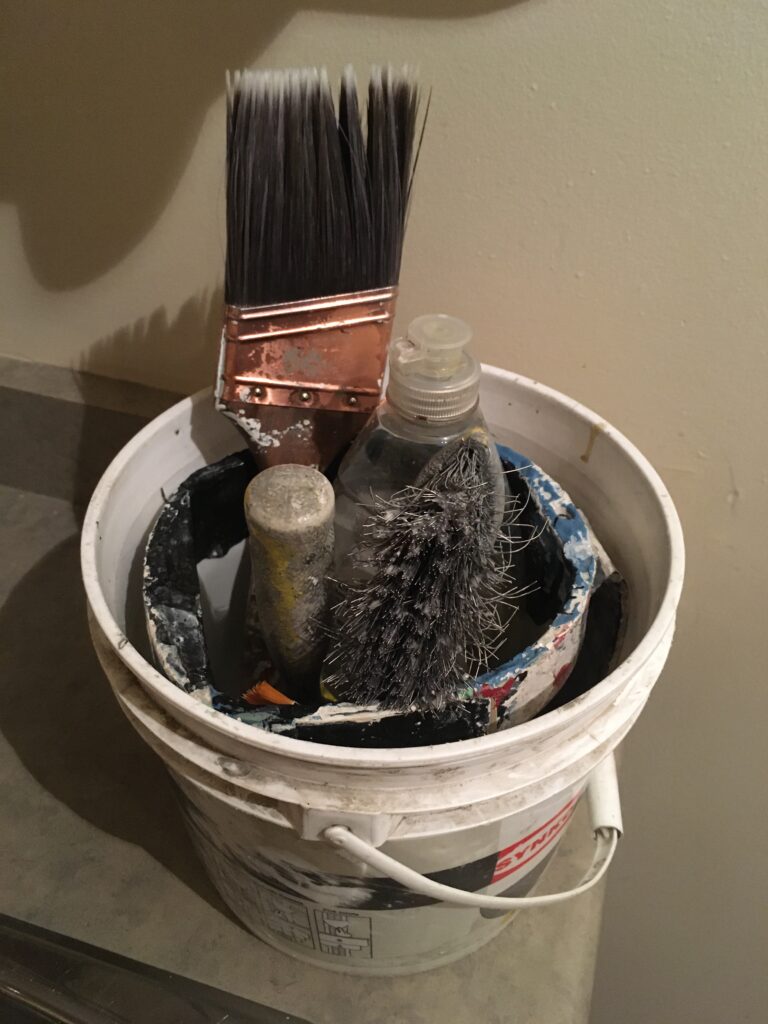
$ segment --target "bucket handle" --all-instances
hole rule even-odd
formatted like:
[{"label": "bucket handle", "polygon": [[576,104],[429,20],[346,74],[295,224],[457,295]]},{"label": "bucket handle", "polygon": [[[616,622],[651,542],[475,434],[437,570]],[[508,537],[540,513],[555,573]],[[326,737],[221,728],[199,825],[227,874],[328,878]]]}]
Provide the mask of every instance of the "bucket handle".
[{"label": "bucket handle", "polygon": [[605,874],[613,858],[619,838],[623,830],[615,761],[612,753],[592,771],[587,788],[587,795],[596,843],[591,865],[579,884],[569,890],[557,893],[520,897],[505,897],[486,895],[454,888],[434,881],[387,855],[343,826],[333,825],[323,831],[323,837],[352,862],[359,862],[387,876],[413,892],[450,904],[490,910],[510,911],[523,908],[551,905],[570,899],[593,888]]}]

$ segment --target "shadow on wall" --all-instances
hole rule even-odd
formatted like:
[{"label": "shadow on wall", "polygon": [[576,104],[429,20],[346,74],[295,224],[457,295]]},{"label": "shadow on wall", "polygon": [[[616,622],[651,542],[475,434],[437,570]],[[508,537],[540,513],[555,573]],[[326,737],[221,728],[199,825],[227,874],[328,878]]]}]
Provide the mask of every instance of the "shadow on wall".
[{"label": "shadow on wall", "polygon": [[[81,355],[76,381],[83,403],[78,407],[81,418],[77,455],[73,469],[73,501],[77,515],[81,519],[99,477],[112,457],[146,422],[186,394],[214,384],[222,323],[223,291],[221,287],[209,292],[203,292],[187,300],[172,320],[163,308],[99,340]],[[141,409],[109,411],[103,408],[104,378],[117,376],[122,399],[132,388],[124,382],[140,377],[142,366],[152,366],[155,380],[168,382],[169,390],[149,393],[143,385],[135,386],[142,398]],[[105,441],[111,453],[108,459],[102,451]]]},{"label": "shadow on wall", "polygon": [[[219,286],[211,291],[206,290],[191,297],[183,304],[176,316],[170,319],[164,307],[130,325],[121,327],[109,335],[98,340],[82,355],[77,369],[84,373],[99,374],[130,380],[141,380],[147,366],[151,366],[155,385],[184,393],[188,393],[213,383],[217,363],[223,311],[223,287]],[[81,387],[86,403],[93,396],[88,393],[88,379],[84,378]]]},{"label": "shadow on wall", "polygon": [[133,0],[107,4],[94,0],[69,4],[54,0],[33,0],[27,3],[4,4],[0,43],[0,95],[7,98],[0,129],[0,199],[17,205],[26,256],[37,281],[51,291],[81,287],[117,264],[145,236],[170,199],[188,161],[207,109],[223,91],[223,69],[254,64],[273,37],[301,9],[415,18],[470,18],[523,0],[325,0],[301,2],[268,0]]}]

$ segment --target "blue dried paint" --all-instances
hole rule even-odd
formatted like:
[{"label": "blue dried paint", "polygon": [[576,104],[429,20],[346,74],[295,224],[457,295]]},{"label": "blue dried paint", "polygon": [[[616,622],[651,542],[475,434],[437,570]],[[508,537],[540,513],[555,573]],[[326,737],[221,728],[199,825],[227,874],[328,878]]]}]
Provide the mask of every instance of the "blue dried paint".
[{"label": "blue dried paint", "polygon": [[573,575],[568,596],[542,638],[532,644],[508,662],[477,677],[473,684],[473,689],[489,696],[495,691],[504,690],[504,707],[508,710],[513,705],[515,692],[540,657],[551,649],[552,632],[574,625],[584,613],[594,584],[597,562],[586,521],[580,512],[553,480],[519,453],[507,447],[499,445],[498,450],[505,468],[512,471],[524,481],[536,506],[562,546],[562,553]]}]

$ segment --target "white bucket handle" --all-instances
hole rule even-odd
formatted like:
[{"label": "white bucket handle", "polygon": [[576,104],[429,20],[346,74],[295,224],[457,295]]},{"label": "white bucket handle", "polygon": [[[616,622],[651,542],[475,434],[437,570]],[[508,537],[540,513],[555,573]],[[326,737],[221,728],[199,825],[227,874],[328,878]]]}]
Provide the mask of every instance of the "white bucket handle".
[{"label": "white bucket handle", "polygon": [[565,901],[591,889],[600,881],[610,865],[623,829],[615,761],[612,752],[592,772],[587,789],[587,794],[596,842],[592,863],[580,883],[572,889],[559,893],[522,897],[499,897],[464,891],[434,881],[385,854],[344,826],[336,825],[325,828],[322,836],[352,862],[361,862],[417,893],[450,904],[490,910],[509,911],[529,907],[543,906]]}]

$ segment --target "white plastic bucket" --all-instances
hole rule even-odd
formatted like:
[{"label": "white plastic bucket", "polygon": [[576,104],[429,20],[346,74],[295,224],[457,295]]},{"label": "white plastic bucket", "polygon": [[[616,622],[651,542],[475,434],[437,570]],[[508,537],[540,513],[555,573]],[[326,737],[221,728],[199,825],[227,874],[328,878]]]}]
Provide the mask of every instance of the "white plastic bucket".
[{"label": "white plastic bucket", "polygon": [[524,895],[534,884],[562,834],[578,798],[590,779],[599,841],[587,886],[604,871],[612,846],[609,829],[620,827],[610,771],[612,752],[638,717],[668,655],[683,576],[683,536],[672,502],[650,464],[618,432],[572,400],[538,384],[494,368],[484,368],[482,399],[484,411],[497,439],[527,453],[565,487],[586,514],[629,585],[629,620],[623,660],[613,673],[580,698],[533,721],[490,736],[434,747],[362,750],[314,744],[270,734],[221,715],[174,686],[147,662],[140,607],[139,576],[145,534],[166,495],[194,470],[244,446],[233,426],[214,411],[210,391],[183,401],[149,424],[115,459],[93,495],[83,531],[82,562],[95,645],[118,700],[138,732],[162,758],[178,785],[193,840],[223,898],[251,931],[289,954],[327,967],[362,973],[394,974],[428,969],[461,957],[489,940],[505,925],[516,902],[497,898]]}]

